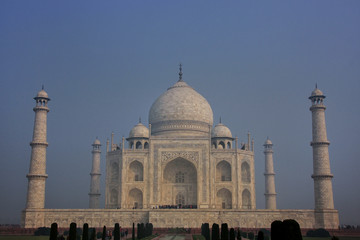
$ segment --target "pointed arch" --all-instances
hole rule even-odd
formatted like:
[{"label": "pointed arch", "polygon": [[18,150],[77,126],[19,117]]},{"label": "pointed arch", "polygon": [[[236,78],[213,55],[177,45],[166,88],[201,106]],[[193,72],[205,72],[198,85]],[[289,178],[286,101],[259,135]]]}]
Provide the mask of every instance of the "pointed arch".
[{"label": "pointed arch", "polygon": [[113,204],[117,204],[118,202],[118,191],[116,189],[112,189],[110,195],[110,203]]},{"label": "pointed arch", "polygon": [[117,182],[119,179],[119,167],[117,163],[115,162],[114,161],[111,165],[111,169],[110,171],[111,175],[110,176],[111,182]]},{"label": "pointed arch", "polygon": [[251,182],[251,178],[250,167],[248,163],[247,162],[243,162],[241,166],[241,178],[243,183],[249,183]]},{"label": "pointed arch", "polygon": [[251,209],[251,194],[249,190],[245,189],[244,191],[243,189],[242,196],[242,208],[245,209]]},{"label": "pointed arch", "polygon": [[132,162],[131,162],[129,166],[128,176],[128,180],[129,182],[136,181],[143,181],[143,164],[140,162],[136,160]]},{"label": "pointed arch", "polygon": [[232,195],[231,191],[225,188],[223,188],[218,191],[216,196],[217,198],[216,200],[218,208],[223,209],[232,209]]},{"label": "pointed arch", "polygon": [[142,143],[139,141],[137,141],[136,144],[136,149],[142,149]]},{"label": "pointed arch", "polygon": [[143,207],[143,195],[142,191],[137,188],[134,188],[130,190],[129,193],[128,203],[130,208],[137,209],[142,209]]},{"label": "pointed arch", "polygon": [[216,169],[216,180],[219,181],[230,181],[232,180],[231,175],[231,165],[227,161],[223,160],[217,164]]}]

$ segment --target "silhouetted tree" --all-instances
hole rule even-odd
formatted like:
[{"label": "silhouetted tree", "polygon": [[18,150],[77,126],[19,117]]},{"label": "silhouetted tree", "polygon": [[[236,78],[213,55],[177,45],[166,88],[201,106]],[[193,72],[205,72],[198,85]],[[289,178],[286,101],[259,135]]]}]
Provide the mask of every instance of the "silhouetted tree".
[{"label": "silhouetted tree", "polygon": [[116,223],[114,229],[114,240],[120,240],[120,228],[119,223]]},{"label": "silhouetted tree", "polygon": [[258,235],[257,240],[264,240],[264,233],[260,230],[258,233]]},{"label": "silhouetted tree", "polygon": [[276,220],[271,223],[271,240],[283,240],[282,235],[282,221]]},{"label": "silhouetted tree", "polygon": [[76,227],[76,223],[72,222],[70,225],[69,236],[69,240],[76,240],[77,232]]},{"label": "silhouetted tree", "polygon": [[135,224],[133,221],[132,234],[132,240],[135,240]]},{"label": "silhouetted tree", "polygon": [[241,235],[241,231],[239,227],[237,233],[237,238],[236,236],[237,240],[241,240],[242,239]]},{"label": "silhouetted tree", "polygon": [[106,238],[106,226],[103,226],[102,239],[103,240],[107,239]]},{"label": "silhouetted tree", "polygon": [[149,223],[150,233],[150,237],[153,233],[153,224],[151,223]]},{"label": "silhouetted tree", "polygon": [[50,240],[57,240],[58,231],[58,227],[57,223],[52,223],[51,225],[50,236]]},{"label": "silhouetted tree", "polygon": [[253,232],[249,232],[248,234],[248,238],[251,240],[255,239],[254,238],[254,233]]},{"label": "silhouetted tree", "polygon": [[83,227],[82,236],[82,240],[89,240],[88,236],[89,230],[88,224],[86,223],[84,223]]},{"label": "silhouetted tree", "polygon": [[212,225],[212,238],[210,239],[215,240],[219,240],[219,225],[215,223]]},{"label": "silhouetted tree", "polygon": [[230,240],[235,240],[235,233],[234,228],[230,228]]},{"label": "silhouetted tree", "polygon": [[91,228],[90,239],[91,240],[96,240],[96,229],[95,228]]},{"label": "silhouetted tree", "polygon": [[295,240],[302,240],[301,229],[300,231],[300,226],[296,220],[290,219],[286,219],[288,220],[284,220],[282,224],[282,231],[284,235],[284,238],[282,239]]},{"label": "silhouetted tree", "polygon": [[229,236],[228,231],[228,227],[227,223],[223,223],[221,226],[221,240],[226,240],[230,239],[227,237]]},{"label": "silhouetted tree", "polygon": [[210,240],[210,231],[209,224],[207,223],[203,223],[201,227],[202,237],[203,235],[206,240]]}]

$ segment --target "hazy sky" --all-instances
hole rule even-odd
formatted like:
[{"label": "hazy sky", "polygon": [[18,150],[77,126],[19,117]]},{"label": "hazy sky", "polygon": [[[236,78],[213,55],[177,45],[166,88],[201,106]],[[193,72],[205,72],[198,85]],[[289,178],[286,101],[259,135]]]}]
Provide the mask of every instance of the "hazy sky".
[{"label": "hazy sky", "polygon": [[305,1],[164,1],[30,1],[2,0],[0,4],[0,113],[0,150],[1,154],[0,181],[0,223],[20,223],[21,210],[25,207],[30,155],[35,103],[33,99],[43,83],[50,98],[48,120],[48,136],[46,198],[46,208],[87,208],[90,179],[92,143],[97,135],[102,144],[102,207],[104,206],[105,174],[105,143],[113,130],[117,142],[131,130],[141,116],[144,124],[148,125],[148,112],[155,99],[178,80],[178,63],[183,62],[183,79],[205,97],[212,107],[216,124],[221,115],[222,120],[241,141],[245,141],[249,130],[255,141],[256,198],[257,208],[264,208],[264,163],[263,144],[268,135],[274,144],[274,160],[278,209],[314,209],[314,201],[312,173],[311,117],[309,96],[316,83],[327,97],[325,101],[331,168],[334,175],[333,182],[335,208],[339,210],[340,222],[344,224],[360,224],[360,158],[360,149],[357,145],[360,138],[360,109],[359,105],[360,77],[360,1],[333,1],[329,0]]}]

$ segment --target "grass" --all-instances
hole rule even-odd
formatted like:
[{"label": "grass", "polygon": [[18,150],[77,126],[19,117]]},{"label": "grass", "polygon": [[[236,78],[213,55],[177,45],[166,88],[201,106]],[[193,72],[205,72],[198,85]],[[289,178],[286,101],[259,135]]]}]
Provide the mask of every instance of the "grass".
[{"label": "grass", "polygon": [[[331,240],[331,237],[326,238],[312,237],[303,237],[303,240]],[[360,240],[360,237],[342,237],[336,236],[340,239],[338,240]]]},{"label": "grass", "polygon": [[49,238],[49,236],[0,236],[0,240],[48,240]]},{"label": "grass", "polygon": [[204,236],[200,235],[192,235],[193,240],[205,240]]}]

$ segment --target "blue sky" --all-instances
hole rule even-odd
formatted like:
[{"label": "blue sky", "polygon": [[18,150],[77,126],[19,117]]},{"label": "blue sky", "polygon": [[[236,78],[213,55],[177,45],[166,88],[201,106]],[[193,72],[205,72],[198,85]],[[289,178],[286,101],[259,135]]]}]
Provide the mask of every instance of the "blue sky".
[{"label": "blue sky", "polygon": [[[103,144],[113,131],[117,142],[130,131],[140,116],[147,125],[148,112],[155,99],[178,80],[178,63],[183,62],[183,79],[207,99],[212,107],[216,124],[221,115],[222,120],[241,141],[245,141],[249,130],[255,141],[256,194],[257,208],[264,208],[264,157],[262,145],[268,135],[274,144],[274,158],[278,209],[312,209],[314,204],[312,172],[311,124],[310,102],[308,98],[316,83],[327,97],[325,101],[331,168],[334,177],[333,181],[335,208],[339,210],[341,224],[360,224],[359,158],[360,154],[357,144],[360,134],[360,111],[358,93],[360,89],[360,1],[352,1],[157,1],[0,1],[0,112],[0,150],[1,154],[0,187],[2,194],[0,201],[0,223],[19,223],[21,210],[25,207],[28,170],[31,150],[29,143],[32,137],[34,97],[43,84],[51,99],[48,120],[48,134],[46,208],[87,208],[91,165],[91,145],[97,136]],[[105,188],[105,147],[103,146],[102,161],[102,194]]]}]

